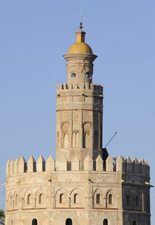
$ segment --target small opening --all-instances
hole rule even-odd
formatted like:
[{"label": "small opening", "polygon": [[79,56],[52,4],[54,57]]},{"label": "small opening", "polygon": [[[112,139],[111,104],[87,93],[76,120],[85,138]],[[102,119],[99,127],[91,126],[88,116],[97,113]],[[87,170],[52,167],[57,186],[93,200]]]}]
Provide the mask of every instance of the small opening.
[{"label": "small opening", "polygon": [[62,192],[60,195],[59,202],[60,204],[63,203],[64,194]]},{"label": "small opening", "polygon": [[90,78],[90,73],[88,72],[86,73],[85,74],[85,78],[88,79]]},{"label": "small opening", "polygon": [[43,202],[43,196],[42,192],[39,196],[39,204],[42,204]]},{"label": "small opening", "polygon": [[32,225],[37,225],[38,224],[37,219],[33,219],[32,221]]},{"label": "small opening", "polygon": [[31,194],[28,194],[27,199],[27,204],[29,205],[31,202]]},{"label": "small opening", "polygon": [[71,171],[71,162],[69,160],[67,163],[67,171]]},{"label": "small opening", "polygon": [[136,221],[134,220],[132,224],[133,225],[137,225]]},{"label": "small opening", "polygon": [[76,75],[75,73],[72,73],[71,76],[73,79],[77,76]]},{"label": "small opening", "polygon": [[106,160],[103,160],[103,171],[106,171]]},{"label": "small opening", "polygon": [[111,204],[112,204],[112,194],[109,194],[108,199],[108,203]]},{"label": "small opening", "polygon": [[74,203],[77,203],[78,198],[78,194],[76,194],[78,193],[74,194]]},{"label": "small opening", "polygon": [[105,219],[104,218],[103,225],[108,225],[108,221],[109,220]]},{"label": "small opening", "polygon": [[67,220],[66,218],[66,225],[72,225],[72,221],[69,217]]},{"label": "small opening", "polygon": [[96,197],[96,204],[100,204],[100,194],[97,194]]}]

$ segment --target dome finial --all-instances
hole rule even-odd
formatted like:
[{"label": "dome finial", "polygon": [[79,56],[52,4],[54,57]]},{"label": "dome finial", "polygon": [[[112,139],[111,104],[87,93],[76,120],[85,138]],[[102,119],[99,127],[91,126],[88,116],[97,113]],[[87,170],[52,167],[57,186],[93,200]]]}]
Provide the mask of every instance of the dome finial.
[{"label": "dome finial", "polygon": [[81,33],[83,29],[83,24],[81,20],[80,24],[80,28],[79,26]]}]

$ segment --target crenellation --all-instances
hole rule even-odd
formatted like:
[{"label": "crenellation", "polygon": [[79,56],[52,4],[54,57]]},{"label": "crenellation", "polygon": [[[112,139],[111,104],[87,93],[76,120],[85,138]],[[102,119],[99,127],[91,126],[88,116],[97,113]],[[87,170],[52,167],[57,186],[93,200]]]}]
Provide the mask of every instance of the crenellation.
[{"label": "crenellation", "polygon": [[116,160],[116,170],[117,172],[121,172],[124,173],[125,171],[125,164],[124,166],[125,161],[123,157],[121,156],[119,156]]},{"label": "crenellation", "polygon": [[14,160],[14,164],[13,162],[14,166],[13,164],[14,168],[14,174],[17,174],[18,172],[18,159]]},{"label": "crenellation", "polygon": [[73,159],[71,163],[71,170],[74,171],[80,171],[80,161],[77,159]]},{"label": "crenellation", "polygon": [[126,172],[132,173],[133,171],[133,163],[130,157],[129,156],[126,160]]},{"label": "crenellation", "polygon": [[49,156],[45,162],[45,168],[46,172],[51,172],[55,170],[55,161],[52,156]]},{"label": "crenellation", "polygon": [[142,170],[143,174],[144,174],[148,177],[150,177],[150,168],[148,162],[146,160],[142,160]]},{"label": "crenellation", "polygon": [[10,160],[10,175],[13,175],[14,173],[14,160]]},{"label": "crenellation", "polygon": [[92,159],[89,155],[85,158],[84,163],[84,171],[92,171],[93,169],[93,160]]},{"label": "crenellation", "polygon": [[57,95],[58,95],[62,92],[64,92],[74,90],[91,91],[95,94],[98,95],[102,95],[103,93],[103,87],[99,84],[91,84],[85,83],[87,84],[63,84],[57,85],[56,91],[57,89]]},{"label": "crenellation", "polygon": [[109,155],[106,161],[106,171],[111,172],[113,172],[113,158],[110,156]]},{"label": "crenellation", "polygon": [[103,160],[101,156],[99,155],[96,160],[96,171],[103,171]]},{"label": "crenellation", "polygon": [[8,160],[6,164],[6,176],[9,176],[10,174],[10,160]]},{"label": "crenellation", "polygon": [[67,160],[65,161],[56,161],[56,171],[67,171]]},{"label": "crenellation", "polygon": [[135,159],[133,161],[133,172],[136,174],[141,174],[141,164],[135,156]]},{"label": "crenellation", "polygon": [[6,167],[6,171],[7,177],[14,175],[28,173],[46,172],[63,171],[89,171],[89,170],[101,172],[103,171],[106,172],[118,172],[124,174],[128,173],[129,174],[141,175],[144,176],[149,177],[150,175],[150,169],[148,164],[147,161],[143,160],[139,161],[137,158],[133,159],[132,161],[130,157],[129,157],[125,159],[121,156],[117,158],[112,158],[110,155],[106,160],[106,168],[103,167],[103,160],[101,156],[100,155],[94,160],[89,156],[87,156],[84,160],[84,169],[80,168],[80,160],[77,158],[73,158],[72,161],[62,160],[55,161],[52,156],[50,156],[45,160],[42,155],[41,157],[40,155],[36,162],[32,155],[27,161],[22,157],[19,158],[14,160],[9,160],[7,163]]},{"label": "crenellation", "polygon": [[29,173],[36,172],[36,163],[35,159],[31,156],[28,160],[27,165],[27,172]]},{"label": "crenellation", "polygon": [[26,172],[27,166],[26,161],[24,157],[20,157],[18,160],[18,173],[22,173]]},{"label": "crenellation", "polygon": [[42,155],[40,155],[36,163],[36,170],[37,172],[41,172],[45,171],[45,161]]}]

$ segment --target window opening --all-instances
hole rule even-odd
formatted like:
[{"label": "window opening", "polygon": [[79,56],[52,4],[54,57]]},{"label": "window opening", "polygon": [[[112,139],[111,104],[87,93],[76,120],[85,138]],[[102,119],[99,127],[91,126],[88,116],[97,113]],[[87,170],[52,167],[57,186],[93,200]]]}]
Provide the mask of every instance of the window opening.
[{"label": "window opening", "polygon": [[72,221],[69,217],[67,220],[66,218],[66,225],[72,225]]},{"label": "window opening", "polygon": [[111,204],[112,204],[112,194],[109,194],[108,199],[108,203]]},{"label": "window opening", "polygon": [[29,205],[31,202],[31,194],[28,194],[27,199],[27,204]]},{"label": "window opening", "polygon": [[42,192],[39,196],[39,204],[42,204],[43,202],[43,196]]},{"label": "window opening", "polygon": [[63,193],[60,194],[59,203],[63,203],[63,199],[64,195]]},{"label": "window opening", "polygon": [[74,193],[74,203],[77,203],[78,196],[77,192],[75,195]]},{"label": "window opening", "polygon": [[97,194],[96,197],[96,204],[100,204],[100,194]]},{"label": "window opening", "polygon": [[103,225],[108,225],[108,221],[109,220],[105,219],[104,218]]},{"label": "window opening", "polygon": [[38,225],[37,219],[33,219],[32,221],[32,225]]}]

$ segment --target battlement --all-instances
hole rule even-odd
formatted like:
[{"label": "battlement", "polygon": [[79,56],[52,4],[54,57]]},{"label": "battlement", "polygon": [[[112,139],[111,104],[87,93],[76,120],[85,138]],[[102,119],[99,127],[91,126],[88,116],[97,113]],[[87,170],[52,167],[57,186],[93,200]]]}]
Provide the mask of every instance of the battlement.
[{"label": "battlement", "polygon": [[[19,158],[15,160],[11,160],[7,162],[6,173],[7,177],[19,174],[28,173],[50,172],[63,171],[80,171],[80,161],[76,159],[70,162],[68,161],[58,161],[54,160],[52,156],[49,156],[46,161],[41,155],[36,161],[32,156],[27,161],[22,157]],[[84,167],[83,171],[87,171],[108,172],[115,172],[113,173],[119,172],[123,174],[130,174],[141,175],[147,177],[149,177],[150,172],[148,163],[144,160],[139,161],[135,158],[136,159],[132,160],[128,157],[127,159],[122,158],[124,157],[112,158],[110,155],[105,162],[102,159],[99,155],[95,161],[95,162],[89,157],[85,158],[84,163]]]},{"label": "battlement", "polygon": [[57,95],[60,91],[73,90],[86,90],[94,92],[95,94],[99,94],[102,95],[103,93],[103,87],[101,85],[97,84],[93,85],[95,84],[89,84],[85,83],[87,84],[71,84],[73,85],[63,84],[57,85]]}]

